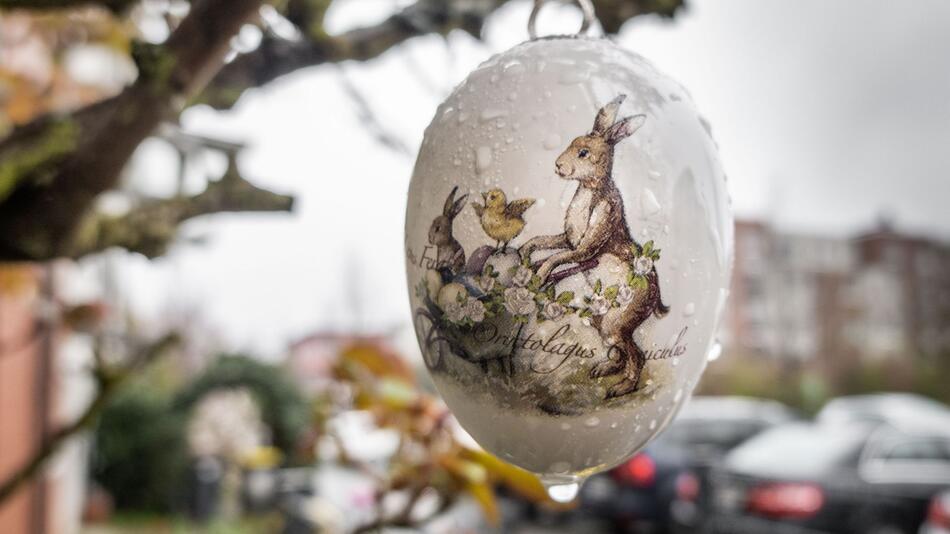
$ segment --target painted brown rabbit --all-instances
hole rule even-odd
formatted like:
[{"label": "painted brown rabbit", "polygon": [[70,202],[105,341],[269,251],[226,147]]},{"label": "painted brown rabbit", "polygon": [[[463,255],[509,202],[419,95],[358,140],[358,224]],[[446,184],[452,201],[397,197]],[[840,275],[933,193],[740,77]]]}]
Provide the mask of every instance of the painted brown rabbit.
[{"label": "painted brown rabbit", "polygon": [[[614,146],[634,133],[645,121],[645,115],[634,115],[615,121],[617,113],[626,95],[620,95],[598,111],[591,133],[575,138],[556,161],[556,171],[560,178],[579,181],[578,187],[565,213],[564,232],[556,235],[535,237],[521,247],[522,256],[529,259],[532,252],[541,249],[558,249],[541,263],[537,273],[545,283],[556,268],[563,265],[595,261],[604,272],[623,273],[615,276],[625,277],[640,247],[632,238],[626,221],[622,197],[612,178]],[[637,391],[646,357],[633,338],[634,331],[652,314],[663,315],[670,309],[662,303],[657,274],[654,266],[645,276],[648,283],[646,290],[636,290],[633,299],[626,305],[611,309],[603,315],[594,317],[594,324],[609,347],[607,358],[594,366],[590,373],[591,378],[623,374],[623,378],[607,390],[607,398],[622,396]]]},{"label": "painted brown rabbit", "polygon": [[452,228],[454,219],[464,207],[467,194],[457,199],[454,198],[458,188],[457,186],[452,189],[445,202],[442,214],[433,219],[428,235],[429,243],[437,247],[437,268],[448,268],[453,273],[460,273],[465,264],[465,253],[459,242],[453,237]]}]

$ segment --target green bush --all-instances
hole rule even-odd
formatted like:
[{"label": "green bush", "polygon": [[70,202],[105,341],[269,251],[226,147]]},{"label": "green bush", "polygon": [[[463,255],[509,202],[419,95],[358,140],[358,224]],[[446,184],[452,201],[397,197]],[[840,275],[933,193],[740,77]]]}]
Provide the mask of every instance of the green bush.
[{"label": "green bush", "polygon": [[207,394],[217,389],[234,388],[247,388],[254,396],[260,409],[263,422],[271,429],[273,445],[279,448],[289,458],[294,457],[300,434],[311,422],[309,405],[283,368],[240,355],[225,355],[220,357],[193,382],[181,390],[175,397],[173,405],[176,411],[186,413]]},{"label": "green bush", "polygon": [[122,509],[165,512],[170,510],[182,487],[187,459],[184,431],[184,418],[180,415],[172,412],[170,399],[141,383],[135,383],[121,390],[103,412],[95,432],[94,453],[92,460],[92,477],[113,496],[117,508]]}]

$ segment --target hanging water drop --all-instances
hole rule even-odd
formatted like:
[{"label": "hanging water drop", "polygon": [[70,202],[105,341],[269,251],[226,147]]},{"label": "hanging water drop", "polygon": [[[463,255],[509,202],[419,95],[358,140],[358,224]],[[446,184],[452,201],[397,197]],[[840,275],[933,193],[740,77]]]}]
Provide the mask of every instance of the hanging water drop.
[{"label": "hanging water drop", "polygon": [[579,492],[580,486],[577,482],[568,482],[570,483],[545,485],[549,497],[554,501],[560,503],[568,503],[574,500]]}]

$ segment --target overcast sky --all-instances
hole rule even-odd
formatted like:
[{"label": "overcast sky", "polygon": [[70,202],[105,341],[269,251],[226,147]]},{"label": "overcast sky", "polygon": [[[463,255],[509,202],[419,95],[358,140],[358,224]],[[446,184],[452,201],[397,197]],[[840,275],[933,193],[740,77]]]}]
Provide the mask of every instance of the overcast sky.
[{"label": "overcast sky", "polygon": [[[889,0],[696,0],[672,22],[646,17],[627,24],[618,40],[688,87],[700,111],[707,117],[719,144],[737,216],[765,218],[792,231],[848,235],[868,227],[884,213],[900,228],[950,239],[950,19],[950,1],[926,0],[896,3]],[[195,107],[182,118],[187,130],[250,143],[240,160],[244,174],[258,184],[298,195],[294,215],[223,215],[189,223],[185,234],[209,238],[204,246],[181,245],[167,257],[150,263],[138,257],[125,262],[124,286],[144,319],[196,309],[230,346],[276,356],[289,340],[322,328],[384,329],[409,322],[402,253],[404,200],[414,156],[385,148],[368,133],[340,82],[341,68],[327,66],[299,71],[264,88],[246,93],[235,109],[225,114]],[[344,66],[345,75],[361,89],[381,124],[414,152],[438,102],[480,61],[523,40],[529,2],[509,4],[489,21],[484,44],[458,32],[445,41],[437,37],[418,38],[372,62]],[[133,179],[138,187],[157,192],[169,191],[176,164],[153,142],[135,158]],[[395,4],[390,0],[337,0],[328,17],[333,32],[375,21]],[[540,29],[570,31],[579,18],[572,8],[553,8],[542,19]],[[192,175],[220,170],[220,161],[193,164]]]}]

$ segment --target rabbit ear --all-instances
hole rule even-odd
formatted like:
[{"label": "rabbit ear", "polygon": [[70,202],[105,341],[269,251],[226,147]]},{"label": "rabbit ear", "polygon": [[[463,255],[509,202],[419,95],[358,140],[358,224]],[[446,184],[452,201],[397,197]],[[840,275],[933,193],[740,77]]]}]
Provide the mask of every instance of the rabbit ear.
[{"label": "rabbit ear", "polygon": [[613,124],[620,106],[627,96],[624,94],[620,94],[610,102],[602,107],[597,113],[592,130],[592,134],[603,135]]},{"label": "rabbit ear", "polygon": [[610,127],[603,136],[609,144],[614,145],[637,131],[645,122],[647,116],[640,114],[622,119]]},{"label": "rabbit ear", "polygon": [[459,186],[455,186],[451,191],[446,199],[443,209],[443,215],[448,216],[453,209],[454,197],[457,191],[458,187]]},{"label": "rabbit ear", "polygon": [[455,201],[451,209],[450,213],[446,214],[451,220],[461,212],[465,205],[465,202],[469,194],[465,194]]}]

